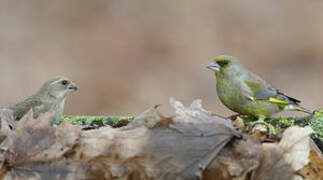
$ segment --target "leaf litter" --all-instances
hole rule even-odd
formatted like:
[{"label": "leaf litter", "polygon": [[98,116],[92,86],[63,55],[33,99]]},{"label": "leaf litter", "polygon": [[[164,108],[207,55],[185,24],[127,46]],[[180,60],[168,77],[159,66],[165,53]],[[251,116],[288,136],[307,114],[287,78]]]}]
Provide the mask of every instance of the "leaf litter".
[{"label": "leaf litter", "polygon": [[53,110],[34,119],[31,111],[17,123],[12,123],[10,113],[0,111],[1,125],[0,135],[6,137],[1,146],[2,163],[0,179],[281,179],[306,178],[302,171],[307,168],[306,172],[312,172],[314,167],[309,166],[313,152],[310,146],[310,139],[308,134],[312,132],[310,128],[293,127],[286,130],[281,141],[273,143],[262,143],[257,139],[244,133],[239,132],[229,121],[202,108],[201,100],[194,101],[191,106],[185,107],[181,102],[171,99],[170,103],[175,112],[172,117],[165,117],[158,110],[158,106],[152,107],[139,115],[127,125],[119,128],[105,127],[91,130],[83,131],[81,126],[72,125],[68,122],[64,122],[56,127],[51,126],[51,117],[55,114]]}]

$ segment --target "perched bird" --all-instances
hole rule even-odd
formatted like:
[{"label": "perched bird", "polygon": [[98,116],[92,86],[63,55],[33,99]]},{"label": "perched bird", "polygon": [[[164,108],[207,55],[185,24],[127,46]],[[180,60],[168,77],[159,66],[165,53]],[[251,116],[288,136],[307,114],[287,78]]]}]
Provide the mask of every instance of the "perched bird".
[{"label": "perched bird", "polygon": [[212,63],[206,66],[214,72],[217,80],[217,94],[222,103],[231,110],[240,114],[258,118],[258,120],[254,124],[261,123],[267,125],[263,120],[275,113],[286,110],[294,110],[309,113],[313,113],[299,105],[300,101],[284,94],[277,89],[273,88],[270,84],[255,74],[244,68],[237,60],[237,59],[231,56],[217,56]]},{"label": "perched bird", "polygon": [[15,120],[19,120],[28,112],[32,109],[34,117],[36,119],[40,114],[50,111],[55,105],[56,109],[56,113],[52,120],[53,122],[57,122],[63,117],[64,105],[68,94],[73,91],[76,91],[78,88],[75,83],[74,83],[65,77],[55,77],[50,79],[44,83],[40,89],[33,95],[18,103],[14,105],[9,107],[13,112]]}]

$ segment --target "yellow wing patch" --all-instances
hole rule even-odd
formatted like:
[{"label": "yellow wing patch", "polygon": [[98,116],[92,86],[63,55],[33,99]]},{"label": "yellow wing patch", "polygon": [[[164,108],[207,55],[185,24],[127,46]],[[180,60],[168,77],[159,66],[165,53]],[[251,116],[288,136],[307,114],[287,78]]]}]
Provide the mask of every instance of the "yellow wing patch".
[{"label": "yellow wing patch", "polygon": [[[275,98],[271,97],[271,99],[270,97],[268,101],[274,103],[286,105],[290,104],[289,103],[283,100],[282,100]],[[258,99],[255,97],[249,97],[251,98],[249,99],[254,101]]]},{"label": "yellow wing patch", "polygon": [[282,100],[275,98],[271,97],[271,99],[270,97],[268,101],[274,103],[286,105],[290,104],[289,103],[283,100]]}]

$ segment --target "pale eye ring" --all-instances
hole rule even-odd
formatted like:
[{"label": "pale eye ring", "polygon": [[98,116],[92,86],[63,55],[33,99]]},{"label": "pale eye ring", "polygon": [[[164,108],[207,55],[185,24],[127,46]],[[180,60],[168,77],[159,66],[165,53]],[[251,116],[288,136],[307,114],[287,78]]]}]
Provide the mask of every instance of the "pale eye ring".
[{"label": "pale eye ring", "polygon": [[68,81],[67,80],[63,80],[61,83],[63,84],[61,85],[67,85],[68,83]]}]

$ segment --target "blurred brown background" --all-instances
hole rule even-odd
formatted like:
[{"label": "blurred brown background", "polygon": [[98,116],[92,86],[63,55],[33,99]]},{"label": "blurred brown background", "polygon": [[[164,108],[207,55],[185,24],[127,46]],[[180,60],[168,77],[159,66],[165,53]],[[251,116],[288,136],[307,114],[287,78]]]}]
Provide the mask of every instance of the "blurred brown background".
[{"label": "blurred brown background", "polygon": [[293,0],[279,1],[251,0],[233,1],[211,0],[179,0],[175,1],[129,0],[57,0],[53,1],[45,0],[22,1],[14,0],[0,0],[0,82],[1,86],[0,107],[6,107],[34,93],[50,76],[63,75],[68,77],[79,85],[80,90],[70,96],[66,106],[66,114],[76,114],[101,115],[136,114],[156,104],[168,104],[170,96],[189,104],[193,99],[201,98],[206,109],[225,115],[231,114],[219,101],[217,97],[213,73],[206,69],[205,65],[215,56],[224,54],[237,56],[247,68],[259,74],[278,88],[292,96],[303,100],[303,106],[313,109],[322,108],[323,54],[323,1],[317,0],[297,1]]}]

